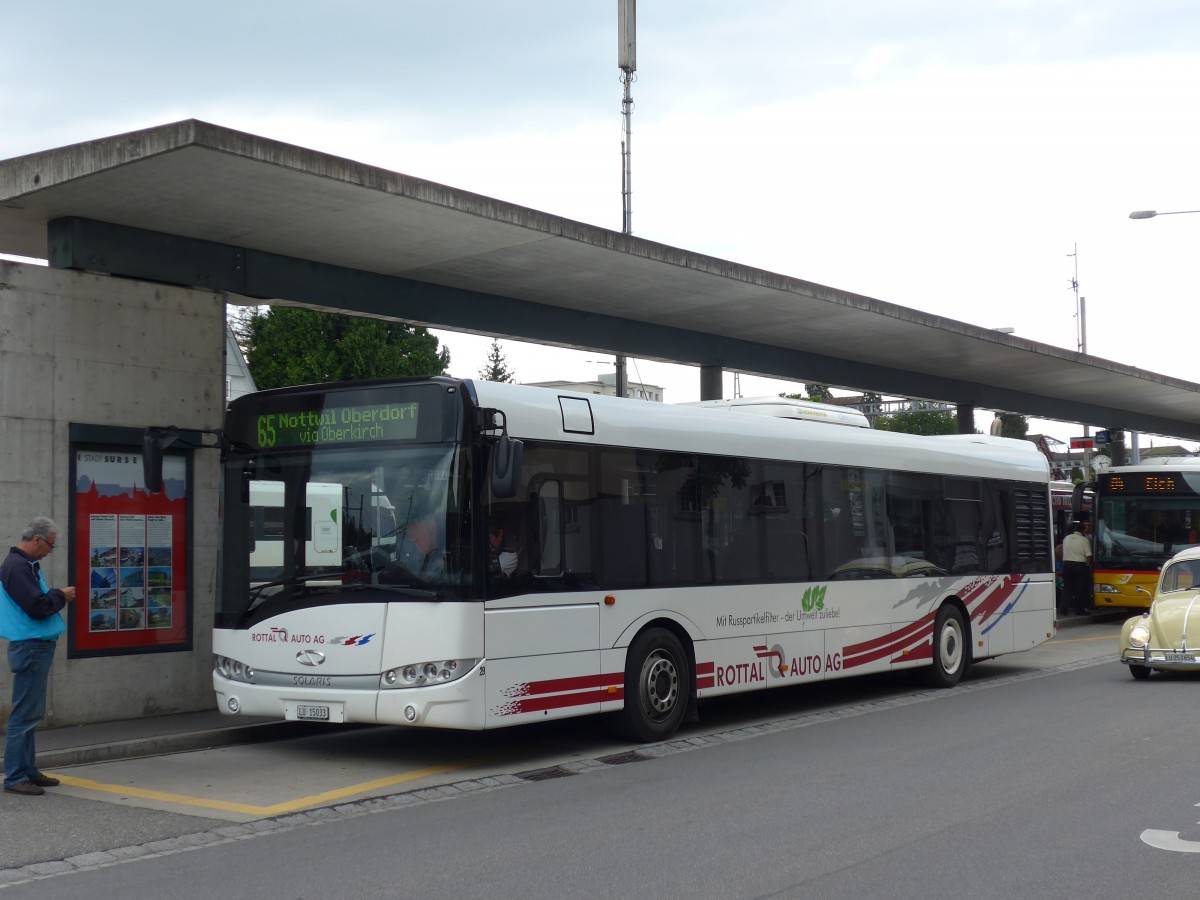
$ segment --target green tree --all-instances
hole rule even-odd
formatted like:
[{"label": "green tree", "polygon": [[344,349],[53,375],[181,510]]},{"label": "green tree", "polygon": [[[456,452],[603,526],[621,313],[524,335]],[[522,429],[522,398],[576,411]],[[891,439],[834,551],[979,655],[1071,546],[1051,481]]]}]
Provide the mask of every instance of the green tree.
[{"label": "green tree", "polygon": [[907,404],[902,410],[890,415],[876,417],[874,427],[878,430],[924,435],[957,434],[957,417],[955,413],[930,407],[927,403],[918,401]]},{"label": "green tree", "polygon": [[873,423],[875,418],[882,413],[883,405],[883,398],[879,393],[865,391],[861,394],[858,407],[868,418]]},{"label": "green tree", "polygon": [[486,381],[510,383],[515,382],[515,372],[509,368],[498,339],[493,339],[490,347],[489,354],[483,366],[479,371],[479,378]]},{"label": "green tree", "polygon": [[256,314],[260,313],[268,307],[253,307],[226,305],[226,322],[236,341],[245,353],[249,335],[250,322]]},{"label": "green tree", "polygon": [[1009,413],[998,413],[1000,419],[1002,424],[1001,436],[1009,438],[1021,439],[1025,439],[1028,433],[1028,421],[1026,417],[1022,415]]},{"label": "green tree", "polygon": [[384,320],[319,312],[291,307],[274,307],[250,315],[245,327],[245,344],[247,361],[256,384],[261,389],[292,385],[363,379],[437,375],[445,373],[449,364],[449,353],[427,329]]},{"label": "green tree", "polygon": [[819,384],[805,384],[805,393],[780,393],[779,396],[787,399],[806,400],[814,402],[827,403],[832,403],[832,395],[828,386]]},{"label": "green tree", "polygon": [[814,383],[810,384],[805,384],[805,397],[801,398],[795,395],[789,395],[796,399],[807,399],[815,402],[830,403],[832,400],[832,395],[829,386],[825,384]]}]

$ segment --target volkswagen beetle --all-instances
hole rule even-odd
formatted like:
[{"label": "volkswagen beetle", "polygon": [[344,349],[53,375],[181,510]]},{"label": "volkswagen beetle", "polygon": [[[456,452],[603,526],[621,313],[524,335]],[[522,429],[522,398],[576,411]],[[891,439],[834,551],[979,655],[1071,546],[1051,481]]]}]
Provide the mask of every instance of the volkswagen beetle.
[{"label": "volkswagen beetle", "polygon": [[1185,671],[1200,669],[1200,547],[1190,547],[1174,555],[1162,568],[1150,607],[1146,612],[1125,621],[1120,636],[1120,661],[1128,666],[1132,676],[1139,680],[1148,678],[1154,669]]}]

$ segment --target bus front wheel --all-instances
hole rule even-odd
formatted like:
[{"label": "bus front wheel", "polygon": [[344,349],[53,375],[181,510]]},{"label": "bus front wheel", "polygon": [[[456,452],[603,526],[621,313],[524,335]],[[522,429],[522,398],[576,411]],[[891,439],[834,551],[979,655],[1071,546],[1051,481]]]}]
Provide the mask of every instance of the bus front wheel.
[{"label": "bus front wheel", "polygon": [[625,704],[620,716],[620,730],[628,738],[638,741],[662,740],[672,735],[678,728],[685,714],[690,693],[686,655],[679,639],[668,630],[652,627],[638,636],[629,647],[625,671]]},{"label": "bus front wheel", "polygon": [[942,606],[935,620],[933,631],[932,664],[924,670],[924,680],[931,686],[942,688],[952,687],[959,682],[967,667],[970,657],[970,651],[964,618],[959,608],[948,603]]}]

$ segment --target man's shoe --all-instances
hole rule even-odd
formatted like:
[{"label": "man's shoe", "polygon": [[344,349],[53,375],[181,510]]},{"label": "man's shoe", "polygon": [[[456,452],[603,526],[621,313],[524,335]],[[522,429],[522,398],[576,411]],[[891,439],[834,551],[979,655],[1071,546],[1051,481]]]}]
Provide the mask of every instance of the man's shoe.
[{"label": "man's shoe", "polygon": [[23,795],[34,796],[43,795],[45,792],[42,788],[30,781],[26,781],[11,785],[4,785],[4,791],[6,792]]},{"label": "man's shoe", "polygon": [[41,788],[54,787],[61,785],[59,779],[42,774],[28,780],[33,784]]}]

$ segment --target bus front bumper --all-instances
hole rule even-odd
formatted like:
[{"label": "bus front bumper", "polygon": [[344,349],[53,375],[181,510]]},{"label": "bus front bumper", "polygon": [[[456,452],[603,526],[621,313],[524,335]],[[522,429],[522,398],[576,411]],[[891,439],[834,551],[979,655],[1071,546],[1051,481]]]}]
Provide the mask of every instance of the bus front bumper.
[{"label": "bus front bumper", "polygon": [[255,684],[227,679],[214,672],[213,683],[218,709],[222,714],[244,717],[258,717],[311,722],[381,724],[480,730],[484,727],[485,683],[482,674],[477,670],[453,682],[403,689],[330,689],[299,685],[294,688]]}]

